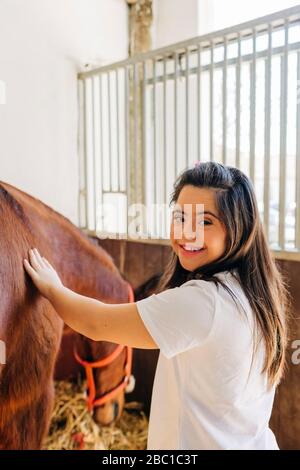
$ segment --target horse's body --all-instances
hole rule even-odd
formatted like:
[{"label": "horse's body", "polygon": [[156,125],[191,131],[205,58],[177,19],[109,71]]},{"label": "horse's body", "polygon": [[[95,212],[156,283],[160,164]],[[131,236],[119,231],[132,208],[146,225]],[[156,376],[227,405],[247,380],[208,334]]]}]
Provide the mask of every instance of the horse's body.
[{"label": "horse's body", "polygon": [[[68,220],[38,200],[6,183],[0,182],[0,284],[1,288],[0,313],[0,339],[6,343],[6,365],[0,365],[0,449],[39,449],[44,436],[47,431],[52,408],[53,392],[53,370],[61,338],[62,322],[49,302],[40,295],[25,272],[23,266],[23,259],[28,257],[28,250],[32,247],[37,247],[56,269],[65,285],[76,292],[110,303],[128,302],[128,284],[121,276],[111,258],[101,247],[96,245]],[[124,374],[124,357],[120,356],[113,365],[95,375],[97,393],[102,394],[120,382]],[[95,360],[108,354],[117,346],[107,342],[93,342],[78,335],[78,350],[82,357]],[[111,402],[97,410],[96,417],[99,422],[108,423],[120,415],[124,400],[123,392]]]}]

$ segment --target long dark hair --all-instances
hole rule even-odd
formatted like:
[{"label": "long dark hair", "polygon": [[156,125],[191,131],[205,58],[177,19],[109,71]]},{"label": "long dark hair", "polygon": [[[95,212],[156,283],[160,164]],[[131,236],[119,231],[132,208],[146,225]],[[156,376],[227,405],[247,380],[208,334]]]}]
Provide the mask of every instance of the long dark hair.
[{"label": "long dark hair", "polygon": [[258,333],[261,332],[265,344],[266,356],[264,366],[262,371],[267,373],[270,385],[278,384],[283,375],[285,366],[287,339],[287,315],[290,308],[290,299],[283,275],[277,267],[268,244],[263,225],[260,219],[257,202],[253,186],[250,179],[239,169],[216,162],[203,162],[190,169],[183,171],[175,181],[173,194],[171,194],[170,205],[177,202],[180,192],[185,185],[214,189],[218,211],[227,233],[225,251],[222,256],[210,263],[202,266],[191,272],[182,267],[176,253],[172,252],[167,268],[160,281],[157,292],[179,286],[191,279],[200,279],[214,282],[217,286],[222,285],[237,300],[230,288],[214,275],[224,271],[231,271],[240,283],[253,310],[255,318],[256,330],[254,345],[254,351],[258,345]]}]

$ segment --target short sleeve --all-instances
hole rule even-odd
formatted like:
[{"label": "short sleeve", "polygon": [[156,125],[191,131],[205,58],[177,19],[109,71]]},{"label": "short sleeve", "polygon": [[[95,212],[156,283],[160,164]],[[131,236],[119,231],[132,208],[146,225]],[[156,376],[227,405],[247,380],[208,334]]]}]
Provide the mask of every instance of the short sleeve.
[{"label": "short sleeve", "polygon": [[178,354],[197,346],[201,346],[208,337],[213,327],[215,319],[215,294],[210,282],[201,280],[191,280],[179,287],[172,288],[157,294],[153,294],[147,298],[137,301],[136,305],[140,316],[150,334],[163,354],[169,359]]}]

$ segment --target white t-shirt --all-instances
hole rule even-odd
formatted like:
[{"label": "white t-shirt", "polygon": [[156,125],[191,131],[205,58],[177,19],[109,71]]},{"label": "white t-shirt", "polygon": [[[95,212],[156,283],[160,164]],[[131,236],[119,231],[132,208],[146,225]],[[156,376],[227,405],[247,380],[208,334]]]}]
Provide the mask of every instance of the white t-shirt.
[{"label": "white t-shirt", "polygon": [[238,282],[229,270],[217,274],[233,291],[246,309],[247,316],[242,309],[237,307],[229,293],[220,285],[218,290],[214,283],[201,280],[193,280],[136,302],[138,311],[147,329],[160,349],[159,357],[154,381],[149,422],[148,443],[147,450],[171,449],[279,449],[275,437],[268,426],[273,404],[275,388],[267,389],[267,374],[261,374],[265,353],[263,341],[261,341],[251,369],[253,342],[253,313],[247,298]]}]

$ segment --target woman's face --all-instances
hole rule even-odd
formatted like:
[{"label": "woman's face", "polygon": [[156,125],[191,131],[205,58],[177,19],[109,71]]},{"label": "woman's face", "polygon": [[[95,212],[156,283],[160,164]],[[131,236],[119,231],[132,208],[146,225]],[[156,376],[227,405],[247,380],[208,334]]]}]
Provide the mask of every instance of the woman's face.
[{"label": "woman's face", "polygon": [[[170,233],[171,244],[181,263],[182,267],[189,271],[192,271],[217,259],[225,252],[226,230],[224,225],[220,218],[215,201],[215,192],[213,189],[196,187],[192,185],[186,185],[181,190],[176,204],[172,212],[172,217]],[[197,248],[197,252],[189,250]]]}]

